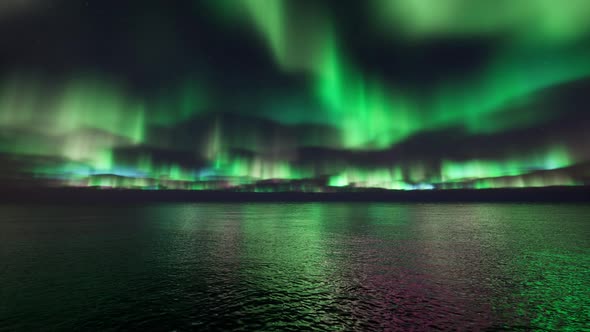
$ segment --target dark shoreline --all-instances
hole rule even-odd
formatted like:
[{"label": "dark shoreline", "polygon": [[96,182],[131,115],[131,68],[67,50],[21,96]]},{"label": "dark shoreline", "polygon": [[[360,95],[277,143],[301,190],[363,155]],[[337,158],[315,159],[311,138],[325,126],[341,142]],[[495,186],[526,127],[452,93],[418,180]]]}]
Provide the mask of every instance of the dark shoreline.
[{"label": "dark shoreline", "polygon": [[503,189],[485,189],[479,190],[467,189],[445,190],[390,191],[386,190],[366,190],[351,192],[325,192],[321,193],[289,192],[262,193],[225,191],[149,190],[109,189],[79,188],[6,188],[0,189],[0,203],[61,203],[120,204],[150,202],[451,202],[572,202],[576,203],[585,202],[590,202],[590,185],[581,187],[555,187],[533,188]]}]

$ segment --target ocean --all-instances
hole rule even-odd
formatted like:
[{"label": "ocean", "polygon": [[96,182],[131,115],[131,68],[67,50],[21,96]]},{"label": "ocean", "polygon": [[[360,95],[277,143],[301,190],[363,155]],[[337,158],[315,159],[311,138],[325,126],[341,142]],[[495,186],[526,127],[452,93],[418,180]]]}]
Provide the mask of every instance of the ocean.
[{"label": "ocean", "polygon": [[586,204],[480,203],[453,204],[343,203],[154,203],[126,205],[0,205],[0,331],[113,331],[118,330],[165,331],[234,330],[238,331],[367,330],[514,330],[581,331],[590,327],[590,206]]}]

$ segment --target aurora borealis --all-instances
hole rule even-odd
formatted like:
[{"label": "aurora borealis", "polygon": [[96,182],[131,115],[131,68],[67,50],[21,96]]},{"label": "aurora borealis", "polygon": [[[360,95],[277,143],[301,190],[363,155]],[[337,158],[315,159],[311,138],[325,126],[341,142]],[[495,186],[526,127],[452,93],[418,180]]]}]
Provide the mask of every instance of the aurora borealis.
[{"label": "aurora borealis", "polygon": [[548,0],[499,1],[441,0],[378,0],[347,2],[338,1],[276,0],[148,1],[29,1],[0,4],[0,22],[3,44],[0,56],[0,168],[2,181],[38,185],[165,189],[215,189],[320,191],[329,188],[441,189],[525,187],[584,185],[590,181],[590,16],[590,3],[582,0],[563,2]]}]

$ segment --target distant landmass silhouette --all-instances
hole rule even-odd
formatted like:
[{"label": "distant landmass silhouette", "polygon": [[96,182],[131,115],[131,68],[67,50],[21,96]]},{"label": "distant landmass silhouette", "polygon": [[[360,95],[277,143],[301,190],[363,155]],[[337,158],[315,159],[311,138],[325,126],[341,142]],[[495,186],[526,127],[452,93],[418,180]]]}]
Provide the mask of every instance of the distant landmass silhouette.
[{"label": "distant landmass silhouette", "polygon": [[415,190],[407,191],[372,189],[357,189],[353,191],[338,189],[328,192],[243,192],[228,190],[203,190],[199,191],[177,190],[148,190],[81,188],[43,188],[9,187],[4,186],[0,191],[1,202],[40,203],[123,204],[149,202],[335,202],[339,201],[347,202],[466,202],[590,202],[590,186],[495,189]]}]

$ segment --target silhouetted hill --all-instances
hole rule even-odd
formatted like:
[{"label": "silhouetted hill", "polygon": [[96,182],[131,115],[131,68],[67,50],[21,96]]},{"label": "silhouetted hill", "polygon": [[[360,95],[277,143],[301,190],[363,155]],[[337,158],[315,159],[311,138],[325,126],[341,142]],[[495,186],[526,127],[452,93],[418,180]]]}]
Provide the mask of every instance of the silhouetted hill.
[{"label": "silhouetted hill", "polygon": [[3,203],[48,203],[71,204],[132,204],[154,202],[590,202],[590,186],[583,187],[553,187],[516,189],[450,190],[431,190],[395,191],[376,189],[358,189],[353,192],[349,191],[339,191],[333,187],[330,192],[315,193],[295,192],[261,193],[247,192],[223,191],[143,190],[97,189],[91,188],[56,188],[32,189],[12,187],[5,187],[0,190],[0,195]]}]

